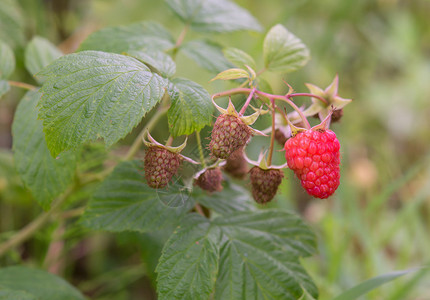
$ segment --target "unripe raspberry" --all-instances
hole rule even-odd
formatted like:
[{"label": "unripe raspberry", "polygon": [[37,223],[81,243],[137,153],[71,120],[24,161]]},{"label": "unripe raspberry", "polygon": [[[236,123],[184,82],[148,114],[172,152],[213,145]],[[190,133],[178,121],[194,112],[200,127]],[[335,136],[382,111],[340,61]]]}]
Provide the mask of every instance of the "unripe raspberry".
[{"label": "unripe raspberry", "polygon": [[241,120],[237,117],[229,114],[221,114],[217,119],[215,123],[212,131],[211,140],[209,146],[211,152],[214,156],[218,158],[225,159],[229,157],[234,151],[246,145],[252,135],[252,133],[248,126]]},{"label": "unripe raspberry", "polygon": [[215,167],[217,168],[210,168],[206,170],[199,176],[195,182],[199,187],[211,193],[213,192],[220,191],[223,189],[222,184],[221,186],[222,180],[222,173],[219,167]]},{"label": "unripe raspberry", "polygon": [[283,176],[283,172],[278,169],[269,169],[265,170],[255,165],[250,171],[250,176],[252,188],[252,194],[254,198],[257,203],[264,204],[272,200],[276,194],[279,186],[281,184]]},{"label": "unripe raspberry", "polygon": [[328,197],[333,194],[339,185],[340,173],[339,169],[340,159],[339,151],[340,145],[338,140],[334,132],[330,130],[306,130],[289,139],[285,144],[286,157],[289,168],[292,169],[301,182],[302,187],[312,196],[323,199]]},{"label": "unripe raspberry", "polygon": [[223,170],[232,176],[239,179],[243,179],[245,177],[249,170],[248,169],[248,165],[246,160],[244,157],[242,148],[235,150],[226,160],[226,164],[223,168]]},{"label": "unripe raspberry", "polygon": [[182,159],[180,155],[172,152],[164,148],[156,146],[150,146],[146,151],[144,159],[145,177],[148,185],[153,188],[164,188],[169,183],[171,179],[176,173],[181,165]]}]

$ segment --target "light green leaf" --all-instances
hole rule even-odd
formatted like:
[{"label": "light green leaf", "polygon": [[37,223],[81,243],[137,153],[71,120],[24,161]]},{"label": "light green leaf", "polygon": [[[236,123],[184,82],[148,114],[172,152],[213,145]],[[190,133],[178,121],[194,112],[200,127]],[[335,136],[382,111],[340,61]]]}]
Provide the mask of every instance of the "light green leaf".
[{"label": "light green leaf", "polygon": [[[123,162],[118,165],[113,172],[100,186],[91,200],[81,220],[82,224],[87,227],[98,230],[117,231],[115,232],[129,230],[143,232],[156,230],[165,226],[179,221],[182,217],[194,204],[193,199],[185,192],[178,189],[170,192],[170,188],[158,190],[150,188],[145,181],[143,164],[139,161],[132,161],[130,162]],[[176,207],[170,207],[164,204],[160,198],[165,196],[159,193],[163,193],[172,198],[177,198],[183,201],[182,206]]]},{"label": "light green leaf", "polygon": [[0,40],[0,79],[7,79],[13,72],[15,68],[15,58],[14,54],[12,50],[7,44]]},{"label": "light green leaf", "polygon": [[127,51],[127,54],[141,61],[147,65],[152,70],[157,72],[164,77],[170,77],[174,75],[176,71],[176,65],[172,58],[168,55],[163,52],[155,50],[149,49],[147,50],[145,49],[140,51],[138,50],[133,50]]},{"label": "light green leaf", "polygon": [[19,6],[18,1],[14,0],[2,0],[0,7],[0,38],[10,45],[14,48],[23,44],[25,40],[25,34],[24,36],[25,28],[25,21],[21,10]]},{"label": "light green leaf", "polygon": [[0,269],[0,286],[13,290],[23,291],[35,296],[39,299],[48,300],[84,300],[85,298],[79,291],[63,279],[57,276],[42,270],[35,269],[22,266],[13,266]]},{"label": "light green leaf", "polygon": [[174,136],[187,135],[200,130],[205,126],[211,124],[213,111],[213,106],[208,92],[203,87],[196,83],[187,79],[180,78],[176,78],[171,81],[171,85],[169,87],[169,94],[172,104],[168,111],[168,120],[170,133]]},{"label": "light green leaf", "polygon": [[0,285],[0,300],[12,300],[10,299],[17,300],[38,300],[36,296],[33,295],[23,291],[7,289],[3,289]]},{"label": "light green leaf", "polygon": [[200,193],[194,196],[197,202],[210,209],[222,215],[234,212],[241,211],[249,211],[256,210],[252,197],[247,190],[240,186],[229,182],[228,181],[224,187],[223,191],[211,194],[211,195],[203,191]]},{"label": "light green leaf", "polygon": [[238,67],[245,69],[246,65],[250,67],[255,70],[256,70],[256,63],[254,59],[247,53],[239,49],[233,47],[229,47],[224,49],[223,48],[223,53],[226,58]]},{"label": "light green leaf", "polygon": [[[50,64],[52,62],[64,54],[54,45],[46,39],[38,36],[35,36],[30,42],[27,46],[25,50],[25,65],[30,74],[34,75]],[[41,82],[37,78],[36,79],[40,84]]]},{"label": "light green leaf", "polygon": [[70,183],[72,182],[76,165],[76,158],[75,154],[68,152],[64,152],[58,158],[53,158],[48,150],[43,131],[42,121],[37,119],[38,113],[37,105],[41,96],[40,92],[34,91],[29,91],[20,102],[16,111],[12,127],[14,158],[17,170],[25,184],[31,191],[37,201],[44,209],[48,209],[53,199],[65,190]]},{"label": "light green leaf", "polygon": [[198,65],[207,70],[214,73],[218,73],[224,70],[234,67],[223,55],[222,51],[222,47],[218,44],[210,41],[204,40],[193,40],[186,43],[181,46],[181,51],[191,59],[195,61]]},{"label": "light green leaf", "polygon": [[4,80],[0,80],[0,98],[4,95],[10,90],[10,86],[8,82],[9,81]]},{"label": "light green leaf", "polygon": [[108,52],[121,53],[130,50],[139,50],[143,48],[152,48],[158,50],[165,50],[174,46],[174,39],[166,29],[158,23],[152,22],[141,22],[123,26],[108,27],[91,34],[79,47],[79,51],[88,50],[96,50]]},{"label": "light green leaf", "polygon": [[420,269],[408,269],[410,270],[398,271],[389,273],[372,278],[361,283],[349,289],[338,296],[334,300],[352,300],[356,299],[361,296],[366,294],[372,290],[399,277],[419,270]]},{"label": "light green leaf", "polygon": [[176,299],[208,299],[213,290],[215,283],[218,268],[219,250],[217,242],[218,234],[216,229],[212,228],[209,220],[199,215],[193,214],[187,216],[187,220],[180,225],[175,231],[164,246],[163,252],[156,270],[158,274],[157,281],[158,298],[161,300],[167,299],[171,300]]},{"label": "light green leaf", "polygon": [[258,22],[248,11],[229,0],[166,0],[166,2],[171,9],[175,12],[184,23],[191,24],[191,28],[198,31],[215,32],[226,32],[240,30],[252,30],[259,31],[262,29],[260,24]]},{"label": "light green leaf", "polygon": [[264,40],[263,49],[263,55],[266,68],[271,71],[278,72],[292,72],[304,66],[310,58],[310,54],[308,48],[303,44],[301,40],[287,30],[284,26],[277,24],[269,30]]},{"label": "light green leaf", "polygon": [[64,56],[55,61],[37,75],[47,78],[41,90],[43,94],[40,106],[39,118],[42,119],[48,147],[54,157],[64,150],[76,148],[84,142],[104,138],[107,148],[126,135],[140,122],[144,115],[154,107],[161,99],[164,94],[167,81],[160,76],[151,72],[143,63],[131,57],[117,54],[94,51],[85,51]]},{"label": "light green leaf", "polygon": [[212,79],[211,80],[211,81],[218,80],[233,80],[241,78],[249,78],[251,77],[249,73],[245,70],[237,68],[233,68],[224,71],[218,74],[217,75],[217,76]]},{"label": "light green leaf", "polygon": [[316,244],[315,237],[306,225],[296,216],[288,212],[276,210],[266,210],[255,212],[240,212],[217,218],[212,222],[220,228],[223,234],[221,244],[219,270],[214,299],[265,299],[294,300],[300,298],[305,290],[314,297],[317,298],[317,290],[312,280],[300,264],[299,258],[308,256],[316,252]]}]

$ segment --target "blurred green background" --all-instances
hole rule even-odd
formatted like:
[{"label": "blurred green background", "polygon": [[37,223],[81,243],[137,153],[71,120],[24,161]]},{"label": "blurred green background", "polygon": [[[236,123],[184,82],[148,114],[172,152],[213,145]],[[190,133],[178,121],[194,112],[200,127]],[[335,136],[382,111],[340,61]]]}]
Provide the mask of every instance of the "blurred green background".
[{"label": "blurred green background", "polygon": [[[297,180],[288,171],[280,194],[272,205],[297,209],[313,227],[318,237],[320,254],[302,261],[320,289],[320,299],[330,299],[344,290],[368,278],[392,271],[428,265],[430,258],[430,1],[371,0],[349,1],[319,0],[239,0],[238,4],[249,10],[267,30],[277,23],[283,24],[306,44],[311,51],[312,59],[305,68],[282,77],[299,92],[307,92],[304,83],[309,82],[325,88],[338,73],[340,80],[339,95],[355,100],[345,108],[342,122],[333,125],[342,146],[342,174],[341,185],[335,196],[328,200],[311,199],[299,189]],[[163,24],[176,38],[184,26],[161,0],[20,0],[1,0],[0,5],[7,6],[9,19],[1,15],[0,37],[14,47],[17,54],[18,64],[13,79],[31,83],[35,82],[25,71],[23,65],[23,49],[32,36],[39,35],[48,38],[66,53],[73,52],[89,33],[106,26],[126,24],[142,20],[153,20]],[[157,245],[148,247],[156,238],[152,236],[120,235],[112,241],[112,237],[100,234],[90,234],[85,249],[79,249],[75,261],[69,261],[60,273],[86,292],[90,291],[96,299],[137,299],[135,295],[146,293],[145,299],[151,299],[155,296],[141,269],[129,267],[138,256],[135,251],[140,248],[143,257],[152,251],[158,251]],[[14,170],[10,157],[11,136],[10,130],[14,109],[23,92],[14,88],[0,103],[0,240],[5,239],[41,211],[24,189]],[[397,280],[369,294],[362,299],[430,299],[430,275],[424,270]],[[237,32],[226,34],[205,34],[204,37],[215,40],[226,46],[237,47],[250,53],[262,67],[262,43],[265,32]],[[208,83],[213,76],[182,55],[177,58],[177,75],[195,80],[213,93],[227,87],[222,83]],[[287,89],[280,77],[274,74],[265,74],[275,93],[285,93]],[[27,254],[34,260],[43,255],[42,250],[29,247],[34,252]],[[82,236],[83,232],[69,232],[71,239]],[[203,35],[191,32],[187,35],[186,40]],[[129,240],[140,240],[137,249]],[[43,243],[43,231],[36,238]],[[119,280],[118,274],[126,274]],[[68,247],[77,247],[73,242]]]}]

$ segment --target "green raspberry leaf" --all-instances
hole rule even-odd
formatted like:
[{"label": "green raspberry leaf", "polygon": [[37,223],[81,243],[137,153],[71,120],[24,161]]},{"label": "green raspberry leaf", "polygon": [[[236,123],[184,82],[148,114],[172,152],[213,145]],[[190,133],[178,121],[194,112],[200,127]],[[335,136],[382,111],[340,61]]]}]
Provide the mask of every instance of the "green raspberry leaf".
[{"label": "green raspberry leaf", "polygon": [[39,118],[42,119],[48,147],[52,155],[56,156],[62,151],[75,148],[87,141],[103,138],[108,148],[130,132],[141,120],[161,99],[164,94],[167,81],[160,76],[151,72],[147,66],[132,57],[110,53],[94,51],[85,51],[60,57],[37,75],[47,77],[41,90],[43,94],[40,106]]},{"label": "green raspberry leaf", "polygon": [[179,78],[174,78],[169,86],[169,94],[172,104],[168,111],[168,120],[170,133],[175,137],[182,135],[189,135],[195,131],[200,131],[204,126],[212,124],[211,123],[213,111],[213,107],[209,93],[200,85],[187,79]]},{"label": "green raspberry leaf", "polygon": [[25,21],[21,9],[17,0],[2,0],[0,7],[0,38],[10,45],[15,48],[24,44],[25,40]]},{"label": "green raspberry leaf", "polygon": [[[184,215],[194,204],[194,200],[185,192],[179,188],[171,187],[164,189],[157,190],[149,187],[146,183],[144,175],[144,169],[142,161],[132,161],[130,162],[123,162],[116,166],[113,172],[101,185],[95,193],[88,206],[81,220],[82,224],[87,227],[92,229],[118,232],[131,230],[134,231],[143,232],[156,230],[170,224],[176,225]],[[178,199],[177,207],[169,206],[169,203],[163,202],[167,197],[172,201]],[[173,185],[180,185],[177,182]]]},{"label": "green raspberry leaf", "polygon": [[8,82],[9,81],[4,80],[0,80],[0,98],[4,95],[10,90],[10,86]]},{"label": "green raspberry leaf", "polygon": [[223,53],[226,58],[235,65],[240,68],[245,69],[247,65],[248,66],[255,70],[256,70],[256,63],[254,59],[247,53],[239,49],[233,47],[229,47],[224,49],[223,48]]},{"label": "green raspberry leaf", "polygon": [[[21,299],[30,299],[56,300],[60,299],[65,300],[85,300],[85,298],[78,290],[63,279],[55,275],[42,270],[35,269],[22,266],[13,266],[0,269],[0,291],[3,287],[9,290],[13,290],[18,292],[18,296],[22,294],[20,292],[25,292],[36,297],[32,298],[27,295]],[[19,299],[18,297],[14,297],[6,299]]]},{"label": "green raspberry leaf", "polygon": [[166,78],[171,77],[175,74],[176,70],[176,65],[172,58],[168,55],[163,52],[155,50],[150,49],[146,50],[147,49],[139,51],[140,50],[133,50],[127,51],[127,55],[129,55],[141,61],[147,65],[151,70],[158,73]]},{"label": "green raspberry leaf", "polygon": [[213,73],[218,73],[227,69],[234,67],[223,55],[222,50],[222,46],[214,42],[209,41],[205,40],[193,40],[183,44],[180,49],[187,56],[191,59],[195,61],[198,65],[207,70]]},{"label": "green raspberry leaf", "polygon": [[291,72],[297,70],[305,65],[310,58],[310,54],[308,48],[303,44],[301,40],[287,30],[284,26],[277,24],[269,30],[264,40],[263,49],[263,54],[265,66],[269,71],[280,72]]},{"label": "green raspberry leaf", "polygon": [[174,39],[166,29],[161,25],[155,22],[148,22],[146,21],[123,26],[108,27],[91,34],[79,47],[79,51],[90,50],[96,50],[108,52],[121,53],[130,50],[139,50],[150,47],[157,50],[165,50],[173,47],[175,43]]},{"label": "green raspberry leaf", "polygon": [[15,68],[15,58],[14,54],[12,50],[7,44],[0,40],[0,80],[9,78],[9,77],[13,72]]},{"label": "green raspberry leaf", "polygon": [[22,291],[9,289],[5,289],[0,286],[0,300],[8,300],[12,299],[17,300],[37,300],[39,299],[35,296],[26,292]]},{"label": "green raspberry leaf", "polygon": [[[46,39],[38,36],[35,36],[30,42],[27,46],[25,50],[25,65],[30,74],[34,75],[50,64],[52,62],[64,54],[54,45]],[[39,78],[35,79],[40,83],[42,83]]]},{"label": "green raspberry leaf", "polygon": [[249,78],[251,81],[251,75],[245,70],[237,68],[231,68],[233,69],[228,69],[216,75],[217,76],[210,80],[212,81],[217,80],[233,80],[243,78]]},{"label": "green raspberry leaf", "polygon": [[248,30],[261,31],[262,28],[258,21],[246,10],[233,2],[228,0],[166,0],[166,3],[183,22],[191,25],[191,28],[197,31],[212,32],[229,32],[239,30]]},{"label": "green raspberry leaf", "polygon": [[272,210],[253,212],[238,212],[214,219],[213,224],[218,226],[222,232],[220,254],[219,271],[215,291],[214,299],[266,299],[293,300],[298,299],[303,295],[305,290],[316,298],[318,293],[312,280],[300,264],[299,258],[308,256],[316,252],[316,242],[313,234],[300,218],[286,211]]},{"label": "green raspberry leaf", "polygon": [[194,196],[197,202],[219,214],[223,215],[239,211],[251,211],[256,210],[252,197],[248,191],[242,187],[232,183],[227,180],[222,191],[217,193],[209,194],[206,192],[199,189],[199,193]]},{"label": "green raspberry leaf", "polygon": [[214,287],[217,273],[219,256],[218,235],[216,228],[212,228],[209,220],[197,214],[187,215],[187,219],[176,229],[163,248],[163,252],[156,270],[158,274],[157,281],[157,287],[159,300],[170,299],[209,299]]},{"label": "green raspberry leaf", "polygon": [[37,201],[44,209],[48,209],[53,199],[65,190],[70,183],[72,182],[76,165],[76,158],[75,154],[68,152],[64,152],[56,158],[53,158],[48,150],[43,131],[42,121],[37,119],[38,113],[38,109],[37,105],[42,95],[36,91],[29,91],[20,102],[16,111],[12,127],[14,158],[17,170],[25,184],[31,191]]}]

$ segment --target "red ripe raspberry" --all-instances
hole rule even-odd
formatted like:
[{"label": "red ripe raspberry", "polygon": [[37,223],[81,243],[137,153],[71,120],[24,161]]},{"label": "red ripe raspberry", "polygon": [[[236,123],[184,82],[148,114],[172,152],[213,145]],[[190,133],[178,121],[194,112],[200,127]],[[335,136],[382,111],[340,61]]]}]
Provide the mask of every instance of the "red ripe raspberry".
[{"label": "red ripe raspberry", "polygon": [[180,166],[182,159],[180,155],[172,152],[166,149],[156,146],[151,146],[146,151],[144,160],[145,176],[147,182],[150,187],[155,188],[164,188],[176,173]]},{"label": "red ripe raspberry", "polygon": [[221,186],[222,180],[222,173],[219,167],[215,167],[217,168],[212,168],[208,169],[199,176],[195,182],[199,187],[211,193],[213,192],[220,191],[223,189],[222,184]]},{"label": "red ripe raspberry", "polygon": [[211,140],[209,146],[211,152],[214,156],[218,158],[225,159],[229,157],[234,151],[246,145],[252,135],[251,131],[245,123],[237,117],[232,115],[226,114],[221,114],[217,119],[215,123],[212,131]]},{"label": "red ripe raspberry", "polygon": [[250,176],[252,188],[252,193],[254,198],[257,203],[264,204],[272,200],[276,194],[279,186],[282,182],[283,174],[281,170],[277,169],[269,169],[265,170],[255,165],[250,171]]},{"label": "red ripe raspberry", "polygon": [[293,170],[296,176],[301,180],[301,184],[307,192],[315,197],[323,199],[328,197],[333,194],[339,185],[340,173],[339,169],[340,159],[339,151],[340,145],[338,140],[334,132],[330,130],[321,131],[317,130],[308,130],[303,132],[298,133],[295,137],[291,138],[285,143],[286,157],[289,168]]}]

